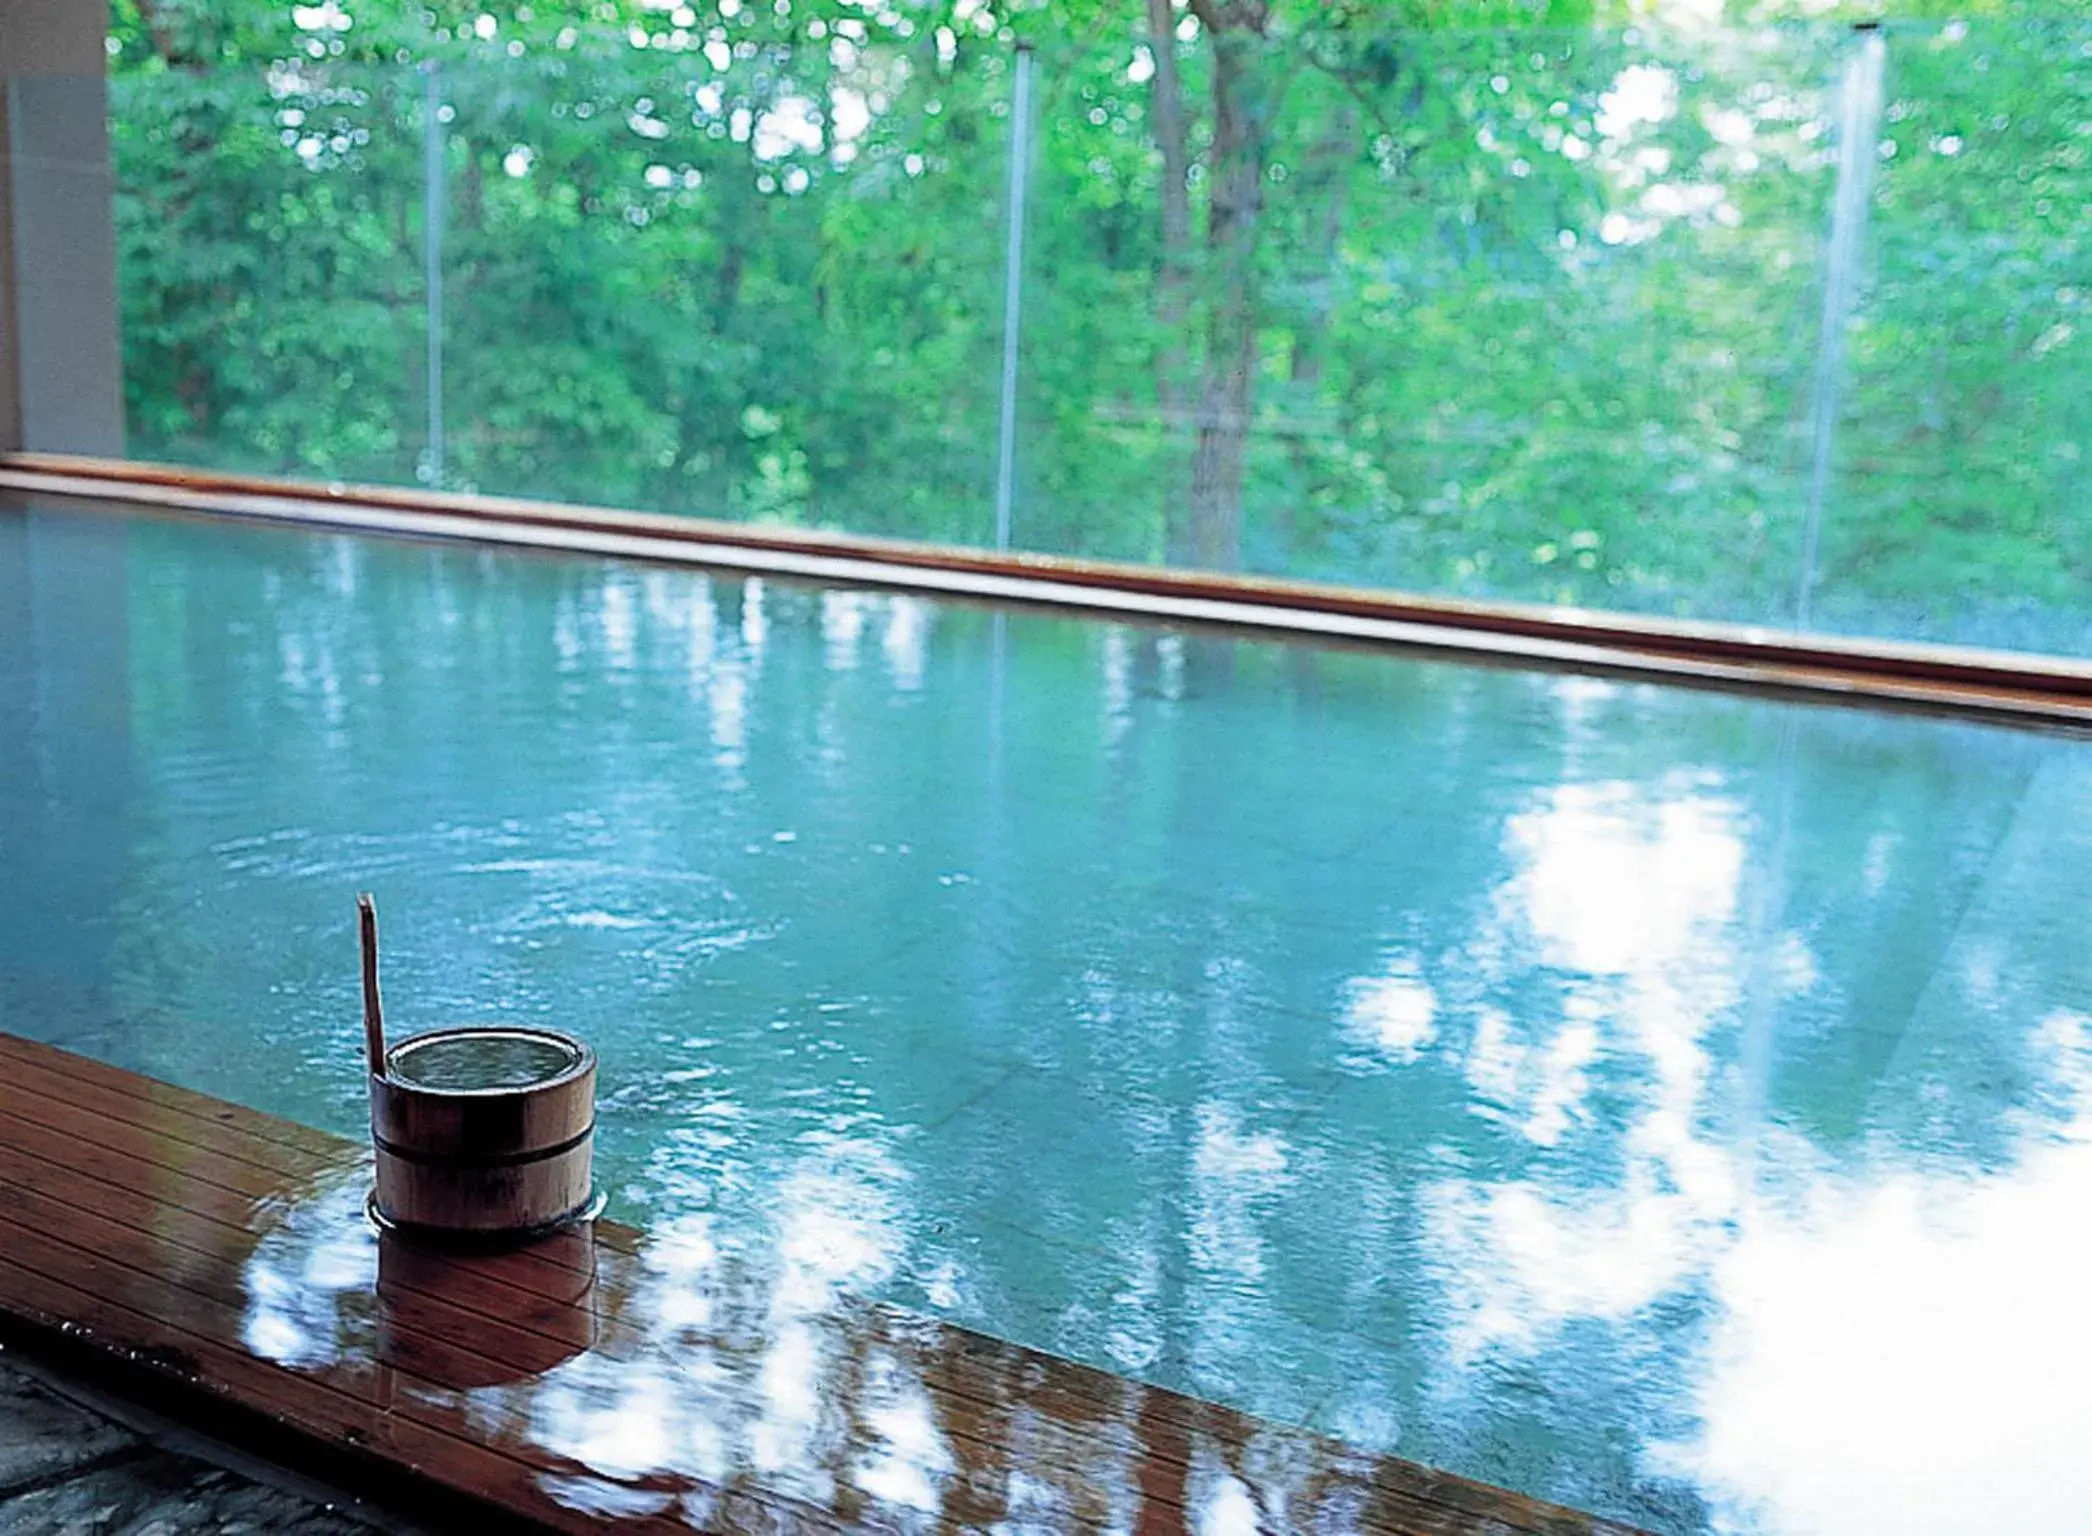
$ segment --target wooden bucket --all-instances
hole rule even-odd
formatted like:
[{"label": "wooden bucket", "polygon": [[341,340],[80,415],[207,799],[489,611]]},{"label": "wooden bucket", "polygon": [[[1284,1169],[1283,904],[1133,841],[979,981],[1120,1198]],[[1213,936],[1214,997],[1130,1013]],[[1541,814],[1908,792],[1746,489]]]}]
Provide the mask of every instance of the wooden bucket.
[{"label": "wooden bucket", "polygon": [[585,1044],[558,1032],[517,1027],[479,1026],[435,1030],[397,1042],[383,1053],[384,1071],[369,1078],[376,1166],[375,1215],[401,1232],[520,1239],[547,1232],[590,1214],[596,1058]]}]

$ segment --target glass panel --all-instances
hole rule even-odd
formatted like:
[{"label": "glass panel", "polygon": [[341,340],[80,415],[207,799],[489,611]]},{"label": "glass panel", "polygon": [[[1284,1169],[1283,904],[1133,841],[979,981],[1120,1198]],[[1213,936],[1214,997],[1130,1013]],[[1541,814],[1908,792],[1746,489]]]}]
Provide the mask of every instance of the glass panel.
[{"label": "glass panel", "polygon": [[[1184,11],[1160,55],[1132,10],[1095,30],[1040,17],[1014,462],[1015,543],[1031,549],[1265,572],[1442,594],[2092,653],[2092,519],[2080,463],[2092,390],[2072,257],[2092,216],[2083,145],[2088,23],[1421,31],[1368,25],[1211,37]],[[131,446],[142,457],[510,493],[981,544],[995,538],[1015,36],[983,9],[943,17],[736,6],[648,13],[642,26],[480,19],[457,35],[304,7],[285,35],[185,45],[120,20],[112,90]],[[433,274],[423,212],[431,179],[444,216]],[[450,113],[428,162],[430,109]]]},{"label": "glass panel", "polygon": [[1211,36],[1179,13],[1166,59],[1140,29],[1048,48],[1026,353],[1019,542],[1029,547],[1276,573],[1428,592],[2082,652],[2092,648],[2082,445],[2092,393],[2069,257],[2092,214],[2085,167],[2086,23],[1915,28],[1545,29]]},{"label": "glass panel", "polygon": [[411,483],[422,452],[425,411],[419,94],[413,72],[293,54],[265,66],[170,63],[140,41],[112,62],[110,102],[129,452],[136,457],[316,477]]},{"label": "glass panel", "polygon": [[2083,460],[2092,436],[2092,295],[2082,257],[2092,233],[2092,21],[2020,24],[1972,23],[1892,30],[1886,37],[1887,80],[1864,278],[1868,284],[1849,339],[1850,380],[1839,420],[1834,498],[1825,516],[1816,618],[1825,628],[2092,654],[2092,476]]},{"label": "glass panel", "polygon": [[993,38],[941,46],[862,19],[834,23],[750,6],[676,50],[665,17],[655,46],[635,48],[625,33],[443,73],[451,218],[446,238],[447,484],[487,491],[977,543],[990,537],[1009,48]]},{"label": "glass panel", "polygon": [[[1307,42],[1208,37],[1181,21],[1174,51],[1184,150],[1169,146],[1166,73],[1143,41],[1056,55],[1041,177],[1052,281],[1036,284],[1028,367],[1025,543],[1048,548],[1207,564],[1462,595],[1779,622],[1789,613],[1801,520],[1793,489],[1793,426],[1807,402],[1817,259],[1831,189],[1822,151],[1824,83],[1840,33],[1819,29],[1660,36],[1583,30],[1345,35],[1318,56]],[[1189,187],[1173,255],[1164,169],[1181,152]],[[1256,130],[1229,151],[1214,124],[1236,96]]]}]

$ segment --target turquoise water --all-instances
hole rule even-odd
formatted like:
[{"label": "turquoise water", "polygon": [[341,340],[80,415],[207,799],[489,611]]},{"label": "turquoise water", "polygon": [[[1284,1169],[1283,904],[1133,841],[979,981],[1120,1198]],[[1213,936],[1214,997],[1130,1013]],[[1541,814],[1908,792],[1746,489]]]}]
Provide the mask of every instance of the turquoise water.
[{"label": "turquoise water", "polygon": [[364,1125],[353,893],[378,893],[392,1028],[503,1020],[581,1032],[601,1053],[599,1157],[616,1215],[769,1254],[796,1275],[1666,1531],[2068,1531],[2092,1519],[2091,1311],[2081,1301],[2092,1230],[2092,758],[2083,740],[1927,719],[1090,622],[585,560],[19,509],[0,511],[0,1026],[348,1134]]}]

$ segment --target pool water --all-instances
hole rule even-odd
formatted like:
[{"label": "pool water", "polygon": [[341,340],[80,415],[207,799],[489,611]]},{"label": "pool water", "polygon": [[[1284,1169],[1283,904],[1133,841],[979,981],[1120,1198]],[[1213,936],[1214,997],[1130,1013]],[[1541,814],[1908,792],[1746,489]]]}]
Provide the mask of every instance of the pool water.
[{"label": "pool water", "polygon": [[16,507],[0,511],[0,1026],[352,1136],[366,1124],[353,893],[378,893],[392,1030],[492,1019],[578,1032],[600,1052],[598,1163],[616,1215],[1037,1347],[1665,1531],[2065,1531],[2092,1522],[2092,1307],[2092,745],[2064,735],[571,559]]}]

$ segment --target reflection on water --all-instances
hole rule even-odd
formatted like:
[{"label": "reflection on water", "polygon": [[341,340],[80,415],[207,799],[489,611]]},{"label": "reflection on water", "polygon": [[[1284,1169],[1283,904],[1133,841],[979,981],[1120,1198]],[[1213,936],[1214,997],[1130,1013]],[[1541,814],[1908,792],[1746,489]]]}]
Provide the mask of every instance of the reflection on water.
[{"label": "reflection on water", "polygon": [[468,1034],[440,1034],[407,1040],[392,1046],[387,1053],[390,1076],[426,1088],[457,1090],[516,1088],[549,1081],[575,1067],[582,1057],[573,1047],[554,1039],[518,1033],[483,1030]]},{"label": "reflection on water", "polygon": [[[2092,1144],[2092,759],[2082,741],[1938,721],[1012,615],[903,599],[482,552],[137,522],[112,594],[129,628],[127,735],[75,736],[47,632],[5,651],[6,837],[46,849],[61,824],[91,857],[55,896],[0,890],[10,933],[96,920],[107,961],[67,979],[0,957],[0,1024],[352,1135],[363,1121],[351,893],[376,887],[392,916],[388,1000],[402,1030],[489,1016],[580,1032],[602,1056],[598,1163],[618,1208],[653,1237],[598,1293],[645,1297],[643,1338],[578,1354],[530,1386],[481,1386],[575,1463],[572,1500],[666,1496],[647,1468],[741,1468],[811,1499],[950,1500],[973,1461],[900,1364],[835,1332],[836,1311],[869,1298],[1665,1531],[2070,1530],[2092,1509],[2087,1416],[2046,1384],[2092,1368],[2092,1314],[2076,1302]],[[257,1258],[253,1342],[286,1361],[378,1300],[298,1313],[316,1291],[378,1298],[376,1246],[309,1245],[281,1298]],[[125,754],[120,805],[85,818],[44,743]],[[1186,1459],[1217,1519],[1269,1487],[1235,1461]]]}]

